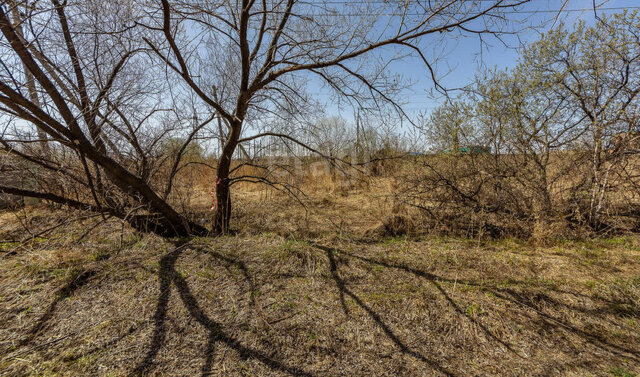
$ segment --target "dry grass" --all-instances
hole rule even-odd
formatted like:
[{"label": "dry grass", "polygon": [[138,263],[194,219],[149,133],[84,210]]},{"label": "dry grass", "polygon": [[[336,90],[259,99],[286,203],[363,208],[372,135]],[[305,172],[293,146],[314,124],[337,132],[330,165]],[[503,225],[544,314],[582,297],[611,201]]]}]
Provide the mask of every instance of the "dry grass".
[{"label": "dry grass", "polygon": [[392,212],[393,202],[385,195],[390,183],[380,179],[369,191],[344,194],[330,188],[314,191],[308,199],[309,213],[286,197],[271,192],[243,191],[237,201],[236,234],[227,237],[173,240],[135,233],[112,219],[100,224],[86,237],[86,231],[103,220],[99,217],[73,221],[33,238],[70,214],[34,207],[23,213],[0,213],[0,239],[23,241],[3,243],[0,259],[0,375],[64,376],[95,375],[105,376],[280,375],[340,376],[522,375],[629,376],[640,372],[640,236],[584,241],[564,241],[541,247],[514,240],[489,241],[433,237],[390,237],[373,240],[363,236]]}]

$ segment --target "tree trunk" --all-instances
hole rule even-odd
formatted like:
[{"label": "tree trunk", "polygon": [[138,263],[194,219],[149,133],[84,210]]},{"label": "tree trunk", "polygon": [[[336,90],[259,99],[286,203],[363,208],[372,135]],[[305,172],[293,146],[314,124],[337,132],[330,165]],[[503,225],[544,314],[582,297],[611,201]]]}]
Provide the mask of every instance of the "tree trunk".
[{"label": "tree trunk", "polygon": [[85,154],[87,158],[96,163],[103,168],[109,179],[113,183],[124,192],[130,195],[139,197],[141,202],[145,204],[150,212],[158,215],[150,216],[150,218],[157,216],[156,222],[166,229],[162,234],[170,236],[204,235],[208,233],[206,229],[198,224],[191,222],[182,215],[177,212],[165,201],[159,196],[155,192],[149,185],[140,178],[130,172],[124,167],[106,155],[97,151],[93,145],[82,135],[77,135],[77,147],[79,151]]},{"label": "tree trunk", "polygon": [[230,223],[231,211],[230,180],[229,176],[233,154],[238,144],[238,140],[240,135],[242,123],[239,121],[231,124],[231,131],[227,141],[223,148],[221,156],[218,163],[216,186],[216,204],[215,213],[213,219],[212,233],[218,235],[224,234],[228,233]]},{"label": "tree trunk", "polygon": [[217,235],[226,234],[228,231],[230,222],[231,210],[230,185],[229,186],[228,176],[224,179],[218,174],[219,183],[216,190],[216,211],[214,215],[212,232]]},{"label": "tree trunk", "polygon": [[562,231],[557,218],[554,216],[554,212],[550,189],[548,182],[548,177],[546,169],[546,163],[540,163],[539,166],[538,176],[536,180],[538,184],[534,185],[533,208],[532,208],[534,216],[533,239],[541,241],[563,235],[556,232]]},{"label": "tree trunk", "polygon": [[601,179],[602,157],[602,137],[603,131],[601,126],[594,122],[594,143],[592,161],[592,192],[589,211],[589,219],[592,225],[597,226],[599,220],[598,217],[598,212],[596,204],[596,199],[598,198],[601,188]]}]

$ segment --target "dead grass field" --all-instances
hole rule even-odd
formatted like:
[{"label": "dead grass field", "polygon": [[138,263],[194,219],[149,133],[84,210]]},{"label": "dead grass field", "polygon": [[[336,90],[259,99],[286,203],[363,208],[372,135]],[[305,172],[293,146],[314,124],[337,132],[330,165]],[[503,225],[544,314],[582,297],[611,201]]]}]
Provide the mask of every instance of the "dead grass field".
[{"label": "dead grass field", "polygon": [[68,213],[37,207],[16,213],[0,212],[0,304],[0,374],[10,376],[192,376],[196,375],[227,376],[434,376],[631,376],[640,373],[640,236],[580,241],[561,241],[541,246],[515,240],[494,241],[427,236],[370,238],[362,235],[377,225],[393,204],[383,193],[388,182],[380,182],[370,191],[344,194],[318,188],[309,199],[309,212],[286,197],[263,191],[244,191],[236,199],[235,234],[226,237],[166,240],[153,235],[135,233],[114,219],[101,223],[101,217],[76,220],[41,234]]}]

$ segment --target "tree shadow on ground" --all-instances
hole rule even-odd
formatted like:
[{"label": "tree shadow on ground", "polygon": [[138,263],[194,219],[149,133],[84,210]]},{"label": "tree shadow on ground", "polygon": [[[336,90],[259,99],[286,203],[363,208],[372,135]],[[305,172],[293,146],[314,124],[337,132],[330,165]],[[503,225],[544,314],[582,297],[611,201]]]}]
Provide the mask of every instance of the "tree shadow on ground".
[{"label": "tree shadow on ground", "polygon": [[[176,247],[173,251],[165,255],[160,261],[159,278],[159,295],[155,313],[153,317],[154,330],[148,351],[144,358],[129,375],[135,376],[144,375],[152,366],[157,355],[165,342],[167,331],[167,321],[168,307],[172,285],[176,287],[180,299],[191,316],[208,331],[208,340],[205,349],[205,359],[201,369],[202,376],[209,375],[212,371],[213,356],[216,343],[222,343],[234,350],[244,359],[256,359],[273,370],[283,372],[297,376],[311,376],[311,374],[298,367],[288,365],[284,362],[263,352],[246,346],[225,331],[220,323],[210,318],[202,309],[193,295],[187,282],[177,271],[175,267],[176,261],[183,252],[192,245],[185,243]],[[241,262],[237,262],[215,253],[210,253],[214,256],[238,265],[246,279],[251,280],[247,270]]]},{"label": "tree shadow on ground", "polygon": [[[165,342],[167,331],[167,321],[168,307],[172,286],[176,287],[180,299],[192,318],[208,330],[208,339],[204,352],[204,362],[201,368],[202,376],[208,375],[213,372],[212,368],[215,344],[219,342],[224,344],[235,350],[244,359],[255,358],[273,370],[297,376],[313,376],[299,367],[288,365],[285,362],[263,352],[243,345],[236,339],[226,333],[220,323],[210,318],[202,309],[193,295],[187,282],[176,269],[175,265],[182,252],[193,246],[189,244],[178,245],[174,250],[163,257],[160,262],[159,276],[160,292],[153,320],[155,326],[148,350],[144,358],[129,375],[134,376],[143,375],[151,369],[155,359]],[[345,300],[345,296],[351,297],[380,327],[384,333],[402,352],[422,362],[435,371],[448,376],[454,376],[454,373],[406,345],[383,320],[380,314],[375,311],[358,296],[350,290],[338,272],[338,266],[333,249],[315,246],[325,251],[329,261],[330,272],[339,289],[341,304],[345,314],[349,316]],[[226,263],[236,265],[241,272],[249,288],[253,291],[255,287],[248,270],[242,261],[230,258],[208,249],[206,253]],[[252,298],[251,305],[255,304]]]},{"label": "tree shadow on ground", "polygon": [[[540,326],[550,326],[576,335],[605,352],[624,357],[629,360],[639,361],[639,351],[612,343],[592,332],[574,326],[563,319],[536,308],[535,300],[546,300],[552,305],[561,305],[574,312],[580,311],[580,307],[568,304],[537,292],[535,298],[524,292],[518,292],[512,289],[489,285],[483,282],[461,279],[453,280],[401,264],[391,263],[310,242],[311,246],[323,252],[328,260],[329,273],[337,288],[341,307],[348,319],[352,317],[346,302],[347,297],[363,310],[376,324],[401,353],[417,360],[436,373],[453,376],[457,373],[448,369],[436,361],[429,358],[397,335],[381,314],[377,312],[349,287],[347,282],[340,273],[340,269],[348,262],[349,258],[385,268],[401,270],[425,280],[434,286],[439,293],[456,312],[482,331],[488,340],[498,344],[518,358],[527,358],[511,344],[494,333],[478,319],[468,313],[448,291],[443,283],[447,284],[456,282],[478,287],[484,291],[490,292],[497,298],[526,310],[540,321]],[[186,249],[200,250],[225,263],[226,267],[236,266],[240,272],[248,290],[252,291],[256,290],[253,278],[244,262],[221,254],[209,249],[205,250],[189,243],[177,243],[175,249],[162,257],[159,270],[159,294],[153,319],[154,328],[147,351],[143,358],[131,372],[131,376],[143,375],[152,370],[156,358],[165,343],[167,336],[168,308],[172,287],[176,289],[178,297],[191,317],[204,327],[208,333],[203,355],[203,361],[200,371],[203,376],[213,373],[216,344],[222,344],[234,350],[243,360],[254,359],[276,372],[299,376],[314,376],[302,366],[291,365],[277,356],[277,351],[267,352],[246,346],[224,329],[221,323],[207,315],[194,296],[186,280],[176,269],[176,262]],[[254,297],[250,297],[250,304],[255,306]],[[598,315],[594,310],[590,315]]]},{"label": "tree shadow on ground", "polygon": [[[462,283],[482,289],[500,299],[531,311],[546,325],[568,331],[580,337],[591,344],[606,352],[632,360],[640,363],[640,350],[622,346],[610,342],[595,333],[575,327],[563,319],[544,312],[536,307],[536,300],[542,300],[553,306],[562,306],[576,313],[582,313],[591,315],[610,314],[615,313],[610,309],[599,309],[591,310],[557,300],[539,292],[518,292],[510,288],[502,288],[471,280],[459,279],[454,280],[446,278],[401,264],[396,264],[361,256],[338,249],[312,244],[330,254],[338,253],[344,257],[349,257],[377,266],[401,270],[427,280],[435,287],[453,307],[458,312],[476,325],[490,338],[498,342],[515,354],[523,358],[509,344],[499,338],[479,322],[464,311],[445,290],[440,283]],[[575,294],[562,290],[557,291],[566,294]],[[632,313],[634,318],[640,318],[636,313]],[[611,301],[603,299],[604,303],[611,303]]]},{"label": "tree shadow on ground", "polygon": [[96,270],[84,270],[77,274],[55,293],[55,297],[45,312],[35,323],[28,332],[27,336],[20,341],[13,349],[14,351],[28,345],[33,342],[42,331],[49,326],[49,323],[53,317],[60,302],[72,296],[76,290],[85,285],[89,282],[90,278],[96,274]]},{"label": "tree shadow on ground", "polygon": [[341,277],[338,271],[338,264],[335,255],[336,249],[313,244],[313,246],[324,251],[329,259],[329,264],[331,275],[339,290],[341,304],[344,312],[348,316],[349,314],[346,305],[344,297],[348,296],[370,316],[383,331],[388,338],[399,348],[402,353],[409,355],[426,364],[431,368],[447,376],[454,376],[455,374],[434,361],[429,359],[422,354],[412,349],[399,338],[383,320],[382,317],[369,306],[358,296],[348,288],[345,282]]}]

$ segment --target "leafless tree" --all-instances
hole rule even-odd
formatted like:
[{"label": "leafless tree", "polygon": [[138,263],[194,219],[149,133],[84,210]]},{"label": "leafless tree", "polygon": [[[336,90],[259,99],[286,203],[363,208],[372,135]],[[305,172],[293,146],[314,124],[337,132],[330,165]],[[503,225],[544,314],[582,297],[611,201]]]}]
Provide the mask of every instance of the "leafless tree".
[{"label": "leafless tree", "polygon": [[[637,31],[639,12],[623,12],[610,17],[602,17],[596,25],[588,27],[582,22],[569,31],[561,24],[521,51],[521,61],[515,68],[505,71],[489,71],[457,102],[447,103],[433,113],[428,127],[437,144],[454,146],[447,151],[422,160],[423,169],[407,179],[409,183],[401,194],[405,201],[425,210],[433,218],[457,227],[492,228],[491,233],[531,235],[535,237],[567,236],[570,228],[591,232],[607,232],[638,228],[637,190],[639,186],[638,129],[640,42]],[[492,151],[467,149],[463,154],[459,146],[461,140],[473,140]]]},{"label": "leafless tree", "polygon": [[[11,1],[0,5],[0,104],[4,127],[0,141],[9,161],[20,158],[27,165],[4,164],[14,169],[9,176],[34,179],[3,179],[0,188],[2,192],[34,197],[118,216],[137,226],[168,235],[204,234],[206,229],[186,218],[169,205],[166,199],[171,180],[162,196],[162,188],[151,183],[162,162],[154,157],[161,140],[175,128],[172,124],[179,116],[178,111],[163,106],[176,104],[162,99],[166,85],[156,79],[145,53],[146,45],[134,21],[143,16],[131,2],[64,1],[53,0],[49,2]],[[137,216],[134,211],[142,208],[144,216]],[[194,126],[196,130],[207,119]]]},{"label": "leafless tree", "polygon": [[384,103],[394,105],[402,83],[389,67],[392,63],[411,56],[420,60],[437,85],[436,74],[428,49],[458,34],[494,35],[504,30],[508,12],[527,1],[509,0],[482,1],[468,0],[430,1],[349,2],[284,0],[274,1],[247,0],[232,2],[176,1],[162,0],[157,8],[148,7],[148,16],[141,23],[165,36],[163,44],[145,38],[149,47],[190,89],[201,101],[203,107],[220,116],[224,124],[224,144],[217,168],[217,207],[213,222],[213,232],[224,233],[228,229],[231,212],[230,186],[234,181],[232,159],[240,145],[265,137],[277,137],[317,153],[321,153],[294,136],[274,130],[270,125],[285,114],[299,120],[313,100],[305,90],[307,81],[314,80],[333,90],[339,99],[352,101],[366,108],[375,108]]},{"label": "leafless tree", "polygon": [[438,87],[434,63],[427,51],[459,34],[498,35],[506,29],[507,14],[528,0],[346,2],[293,0],[220,2],[159,0],[155,2],[75,0],[67,1],[4,0],[0,7],[0,111],[4,126],[0,138],[4,153],[1,192],[35,197],[118,216],[138,226],[169,235],[205,234],[207,230],[172,205],[176,178],[187,165],[213,169],[203,161],[185,161],[195,142],[207,147],[213,139],[222,143],[216,170],[218,180],[213,230],[216,235],[228,231],[231,209],[230,187],[233,183],[247,181],[278,185],[266,175],[241,173],[243,164],[269,171],[255,155],[260,138],[279,140],[286,149],[304,150],[326,158],[333,163],[348,163],[323,152],[303,137],[315,115],[319,104],[308,88],[319,83],[333,91],[337,102],[348,102],[370,112],[390,106],[402,114],[397,97],[405,84],[394,72],[392,65],[404,59],[419,59]]},{"label": "leafless tree", "polygon": [[[560,40],[555,44],[541,44],[532,49],[532,53],[540,57],[534,67],[538,70],[548,72],[554,71],[558,92],[572,102],[588,136],[581,140],[583,147],[590,151],[590,173],[585,178],[584,184],[590,191],[588,215],[589,221],[595,224],[599,222],[600,214],[604,209],[609,185],[614,182],[612,174],[616,171],[615,167],[628,155],[628,144],[613,145],[617,135],[636,131],[636,125],[633,121],[629,122],[629,115],[637,112],[638,98],[640,94],[640,35],[637,30],[638,22],[638,12],[625,11],[612,17],[601,17],[596,27],[589,28],[582,22],[571,32],[560,28],[549,35],[548,40]],[[554,47],[552,51],[545,50],[550,45]],[[578,39],[581,43],[572,43]]]}]

